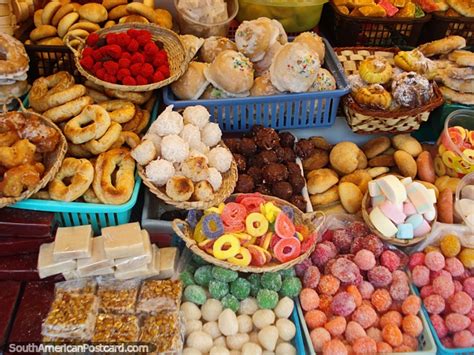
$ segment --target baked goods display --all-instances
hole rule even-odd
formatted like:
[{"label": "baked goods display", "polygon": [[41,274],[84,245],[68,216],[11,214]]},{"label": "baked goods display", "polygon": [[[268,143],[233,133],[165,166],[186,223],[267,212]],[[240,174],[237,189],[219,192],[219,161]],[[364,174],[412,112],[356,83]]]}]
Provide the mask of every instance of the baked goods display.
[{"label": "baked goods display", "polygon": [[[172,15],[166,10],[157,8],[156,10],[152,1],[145,4],[136,2],[128,4],[126,0],[109,1],[111,0],[104,0],[102,4],[96,3],[86,3],[82,5],[78,3],[65,1],[64,2],[54,1],[50,1],[41,9],[36,10],[34,14],[34,22],[35,28],[31,31],[28,44],[34,44],[60,46],[65,44],[64,39],[69,36],[73,36],[85,39],[92,33],[102,28],[107,28],[119,23],[153,23],[171,30],[172,26]],[[76,47],[80,43],[73,39],[72,46]]]},{"label": "baked goods display", "polygon": [[366,0],[332,0],[332,4],[336,7],[338,11],[344,15],[359,17],[404,18],[420,18],[425,16],[425,12],[431,12],[426,10],[421,1],[417,0],[416,1],[406,0],[390,1],[384,0],[380,1]]}]

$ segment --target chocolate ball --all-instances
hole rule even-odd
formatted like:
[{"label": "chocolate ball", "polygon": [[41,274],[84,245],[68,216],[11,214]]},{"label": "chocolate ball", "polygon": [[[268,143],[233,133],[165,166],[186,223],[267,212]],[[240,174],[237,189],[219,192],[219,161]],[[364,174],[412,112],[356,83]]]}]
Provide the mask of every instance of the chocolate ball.
[{"label": "chocolate ball", "polygon": [[291,185],[293,188],[294,192],[300,193],[302,189],[303,189],[305,185],[305,181],[301,173],[297,174],[290,174],[288,180],[288,181]]},{"label": "chocolate ball", "polygon": [[254,180],[255,183],[258,184],[262,182],[262,170],[258,167],[254,166],[250,166],[247,171],[247,175],[251,176]]},{"label": "chocolate ball", "polygon": [[247,164],[246,159],[243,155],[239,154],[233,154],[235,160],[237,165],[238,171],[240,173],[245,172],[247,167]]},{"label": "chocolate ball", "polygon": [[240,138],[225,138],[224,141],[225,144],[229,149],[232,153],[239,153],[241,140]]},{"label": "chocolate ball", "polygon": [[293,150],[292,148],[286,147],[277,147],[275,150],[277,156],[279,161],[282,162],[292,161],[293,163],[296,159],[296,155]]},{"label": "chocolate ball", "polygon": [[289,132],[282,132],[280,133],[279,134],[280,140],[280,144],[282,147],[286,147],[293,148],[295,142],[295,138],[293,134]]},{"label": "chocolate ball", "polygon": [[268,185],[262,184],[263,185],[258,185],[255,190],[255,192],[258,192],[265,195],[271,195],[271,189]]},{"label": "chocolate ball", "polygon": [[273,195],[277,197],[282,199],[287,200],[291,197],[293,193],[293,189],[290,183],[289,183],[285,181],[280,181],[273,185],[272,190]]},{"label": "chocolate ball", "polygon": [[288,169],[290,175],[301,175],[301,169],[299,165],[294,162],[287,162],[286,165]]},{"label": "chocolate ball", "polygon": [[240,153],[245,156],[250,156],[256,153],[257,149],[257,147],[253,139],[249,138],[242,138],[240,142]]},{"label": "chocolate ball", "polygon": [[272,163],[276,163],[278,160],[277,154],[273,151],[263,151],[257,155],[258,165],[261,166],[267,165]]},{"label": "chocolate ball", "polygon": [[253,192],[255,185],[254,186],[254,181],[252,177],[246,174],[243,174],[239,175],[238,180],[236,184],[235,191],[233,192],[240,193],[246,193]]},{"label": "chocolate ball", "polygon": [[287,180],[288,176],[288,170],[285,165],[277,163],[273,163],[263,167],[262,171],[264,180],[269,184],[273,184],[280,181],[283,181]]},{"label": "chocolate ball", "polygon": [[275,130],[271,128],[261,128],[256,132],[254,140],[258,147],[263,150],[271,150],[275,148],[280,145],[279,144],[280,139],[279,137]]},{"label": "chocolate ball", "polygon": [[250,133],[251,137],[255,137],[259,131],[265,128],[263,125],[254,125],[251,129],[249,133]]},{"label": "chocolate ball", "polygon": [[294,195],[291,197],[289,202],[291,203],[299,209],[304,212],[306,212],[307,204],[307,203],[303,196],[298,194],[296,195]]},{"label": "chocolate ball", "polygon": [[310,157],[313,153],[315,149],[314,143],[311,140],[307,139],[302,139],[297,142],[295,148],[295,153],[300,157],[304,159]]}]

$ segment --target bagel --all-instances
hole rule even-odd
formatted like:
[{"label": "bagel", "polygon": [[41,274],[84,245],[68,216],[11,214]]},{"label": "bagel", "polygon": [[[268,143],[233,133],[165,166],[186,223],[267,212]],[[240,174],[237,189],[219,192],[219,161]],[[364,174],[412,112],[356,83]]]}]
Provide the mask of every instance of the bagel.
[{"label": "bagel", "polygon": [[141,23],[148,24],[149,22],[149,20],[142,16],[133,14],[135,15],[130,15],[119,19],[119,23]]},{"label": "bagel", "polygon": [[[102,203],[115,205],[122,204],[128,201],[132,195],[135,181],[134,174],[135,166],[135,162],[131,156],[129,149],[120,148],[113,149],[99,155],[95,165],[95,174],[92,186],[97,197]],[[115,185],[112,181],[112,175],[115,175]],[[117,168],[116,175],[114,173]]]},{"label": "bagel", "polygon": [[75,11],[75,9],[74,5],[70,4],[67,4],[63,6],[56,12],[51,21],[51,25],[56,26],[57,26],[62,18],[68,14]]},{"label": "bagel", "polygon": [[129,2],[126,0],[103,0],[102,3],[103,6],[109,11],[116,7],[120,5],[125,5]]},{"label": "bagel", "polygon": [[95,23],[94,23],[87,21],[81,21],[72,25],[69,29],[69,31],[72,31],[78,29],[84,30],[90,33],[97,31],[100,29],[100,26]]},{"label": "bagel", "polygon": [[142,105],[150,99],[152,95],[152,91],[142,92],[130,92],[106,88],[104,91],[107,96],[130,101],[137,105]]},{"label": "bagel", "polygon": [[74,144],[70,142],[68,142],[68,149],[67,153],[71,156],[77,158],[88,158],[92,157],[92,154],[87,150],[86,150],[82,144]]},{"label": "bagel", "polygon": [[43,10],[41,17],[42,23],[44,25],[50,25],[52,20],[52,19],[57,11],[62,7],[61,3],[57,1],[53,1],[48,3],[47,3]]},{"label": "bagel", "polygon": [[108,17],[109,20],[117,20],[121,18],[129,15],[129,13],[127,10],[127,5],[119,5],[114,8],[109,12]]},{"label": "bagel", "polygon": [[97,197],[91,186],[82,196],[85,202],[90,203],[100,204],[101,202]]},{"label": "bagel", "polygon": [[53,37],[57,35],[57,31],[55,27],[50,25],[40,25],[40,26],[31,31],[30,36],[31,41],[36,42],[42,39],[50,37]]},{"label": "bagel", "polygon": [[135,116],[129,121],[124,124],[123,125],[123,129],[126,131],[132,131],[137,134],[140,134],[147,126],[149,122],[150,118],[150,114],[148,111],[137,108]]},{"label": "bagel", "polygon": [[110,98],[104,94],[94,89],[88,88],[87,89],[87,95],[91,97],[95,103],[99,103],[110,100]]},{"label": "bagel", "polygon": [[[77,199],[87,191],[92,183],[94,176],[94,168],[91,162],[87,159],[65,158],[60,169],[52,181],[50,182],[48,190],[50,197],[54,200],[71,202]],[[66,185],[63,179],[70,179],[70,183]]]},{"label": "bagel", "polygon": [[108,112],[100,106],[96,105],[87,105],[80,114],[69,121],[64,128],[64,133],[69,140],[75,144],[81,144],[89,141],[93,139],[98,139],[106,133],[111,123],[111,121]]},{"label": "bagel", "polygon": [[51,108],[46,101],[46,97],[58,94],[74,85],[74,77],[70,74],[64,71],[54,74],[47,77],[41,77],[34,81],[30,93],[29,98],[30,104],[33,109],[38,112],[43,112]]},{"label": "bagel", "polygon": [[79,12],[80,17],[94,23],[101,23],[107,20],[108,16],[108,14],[107,10],[103,5],[95,3],[86,3],[80,7]]},{"label": "bagel", "polygon": [[83,144],[84,148],[93,154],[97,155],[106,151],[119,139],[122,128],[120,124],[115,122],[111,122],[111,124],[108,129],[103,136],[98,139],[93,139]]},{"label": "bagel", "polygon": [[58,25],[58,34],[61,38],[65,36],[69,30],[72,25],[79,19],[79,14],[76,12],[72,12],[65,16],[61,19]]},{"label": "bagel", "polygon": [[43,9],[39,9],[34,12],[34,23],[35,27],[38,27],[44,24],[42,22],[42,17]]},{"label": "bagel", "polygon": [[133,14],[139,15],[145,18],[149,21],[153,23],[158,23],[158,18],[157,14],[153,11],[153,9],[141,3],[136,2],[132,2],[132,3],[127,4],[126,8],[128,13]]},{"label": "bagel", "polygon": [[43,112],[51,108],[59,106],[76,99],[86,94],[86,90],[84,86],[79,84],[75,84],[70,87],[58,92],[53,93],[49,93],[46,95],[44,97],[45,110]]},{"label": "bagel", "polygon": [[141,141],[140,137],[135,133],[130,131],[122,131],[119,137],[115,143],[111,146],[112,149],[121,147],[125,144],[130,148],[132,149],[139,145]]},{"label": "bagel", "polygon": [[124,100],[110,100],[106,101],[100,103],[100,107],[101,106],[109,112],[110,117],[112,121],[119,123],[124,123],[130,121],[135,115],[136,110],[135,106],[132,102]]},{"label": "bagel", "polygon": [[83,109],[88,105],[93,104],[93,99],[89,96],[83,96],[56,107],[54,107],[44,112],[43,115],[48,118],[54,122],[60,122],[65,121],[80,114]]}]

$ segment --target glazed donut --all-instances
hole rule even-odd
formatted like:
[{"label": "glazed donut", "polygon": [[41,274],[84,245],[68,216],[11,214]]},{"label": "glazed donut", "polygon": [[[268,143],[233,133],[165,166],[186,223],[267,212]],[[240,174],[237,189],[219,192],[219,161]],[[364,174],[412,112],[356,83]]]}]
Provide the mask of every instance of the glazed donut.
[{"label": "glazed donut", "polygon": [[139,145],[141,140],[139,136],[135,133],[130,131],[122,131],[119,137],[115,143],[111,146],[111,149],[118,148],[122,147],[125,144],[132,149]]},{"label": "glazed donut", "polygon": [[130,101],[137,105],[141,105],[148,101],[151,97],[153,93],[153,91],[141,92],[129,92],[106,88],[104,91],[107,96],[125,100]]},{"label": "glazed donut", "polygon": [[103,0],[102,3],[103,6],[109,11],[116,7],[120,5],[125,5],[127,4],[127,0]]},{"label": "glazed donut", "polygon": [[42,77],[34,81],[29,95],[30,104],[33,109],[38,112],[43,112],[51,108],[46,101],[47,97],[57,94],[61,95],[62,92],[67,89],[74,85],[74,79],[72,75],[64,71],[54,74],[47,77]]},{"label": "glazed donut", "polygon": [[141,3],[136,2],[132,2],[132,3],[127,4],[126,9],[128,13],[133,14],[139,15],[146,18],[149,21],[153,23],[157,23],[158,21],[158,17],[156,13],[149,7]]},{"label": "glazed donut", "polygon": [[68,149],[67,153],[71,156],[77,158],[89,158],[93,156],[88,150],[86,150],[82,144],[74,144],[70,142],[68,142]]},{"label": "glazed donut", "polygon": [[123,129],[126,131],[132,131],[137,134],[140,134],[147,126],[149,122],[150,118],[150,114],[148,111],[140,109],[139,110],[137,107],[135,116],[129,121],[123,125]]},{"label": "glazed donut", "polygon": [[84,148],[93,154],[97,155],[106,151],[119,139],[122,128],[120,124],[115,122],[111,122],[111,124],[106,132],[103,136],[98,139],[93,139],[83,144]]},{"label": "glazed donut", "polygon": [[[93,189],[97,197],[102,203],[115,205],[122,204],[128,201],[132,195],[135,181],[134,174],[135,166],[135,162],[131,156],[129,149],[119,148],[105,152],[99,155],[95,165],[95,174],[93,182]],[[115,182],[115,184],[112,183],[112,176],[117,168]]]},{"label": "glazed donut", "polygon": [[86,21],[81,21],[72,25],[69,29],[69,31],[72,31],[78,29],[84,30],[90,33],[97,31],[101,28],[100,27],[98,24],[92,22]]},{"label": "glazed donut", "polygon": [[52,19],[57,11],[62,7],[61,3],[57,1],[52,1],[48,3],[47,3],[43,10],[41,17],[43,26],[44,25],[50,25],[52,20]]},{"label": "glazed donut", "polygon": [[124,123],[130,121],[135,115],[136,110],[135,106],[132,102],[124,100],[112,100],[108,101],[102,102],[99,104],[106,110],[107,110],[112,121],[119,123]]},{"label": "glazed donut", "polygon": [[366,82],[370,84],[382,84],[386,83],[391,79],[392,75],[392,67],[385,58],[381,57],[371,57],[364,60],[360,63],[359,69],[359,73],[362,79]]},{"label": "glazed donut", "polygon": [[34,42],[38,41],[45,38],[52,37],[56,36],[57,32],[56,27],[49,25],[42,25],[38,27],[31,31],[30,35],[30,39]]},{"label": "glazed donut", "polygon": [[89,96],[83,96],[78,98],[59,106],[51,108],[43,113],[43,117],[44,116],[55,122],[60,122],[65,121],[80,114],[83,109],[88,105],[93,104],[93,99]]},{"label": "glazed donut", "polygon": [[51,25],[56,26],[58,25],[61,19],[70,13],[75,11],[75,9],[74,5],[70,4],[66,4],[57,10],[57,11],[54,15],[51,21]]},{"label": "glazed donut", "polygon": [[110,126],[111,122],[108,112],[105,109],[98,105],[87,105],[80,114],[69,121],[64,128],[64,133],[69,140],[75,144],[79,144],[87,142],[93,139],[98,139],[104,135]]},{"label": "glazed donut", "polygon": [[1,133],[0,134],[0,147],[9,147],[19,140],[20,139],[17,132],[14,130],[8,130],[8,131]]},{"label": "glazed donut", "polygon": [[16,142],[10,147],[0,147],[0,165],[1,165],[7,168],[12,168],[24,164],[29,164],[33,162],[36,150],[36,146],[26,139],[23,139]]},{"label": "glazed donut", "polygon": [[[60,169],[54,178],[49,184],[49,188],[48,190],[50,197],[54,200],[71,202],[77,199],[85,193],[92,183],[94,175],[94,168],[91,162],[87,159],[65,158]],[[70,183],[66,184],[62,181],[65,179],[70,179]]]},{"label": "glazed donut", "polygon": [[93,203],[100,204],[101,202],[97,197],[92,187],[89,187],[85,193],[82,196],[85,202],[89,203]]},{"label": "glazed donut", "polygon": [[40,181],[45,169],[42,163],[37,162],[33,164],[23,164],[15,167],[8,170],[4,173],[3,179],[0,183],[0,195],[12,197],[17,197],[21,195],[25,189],[30,189],[36,186]]}]

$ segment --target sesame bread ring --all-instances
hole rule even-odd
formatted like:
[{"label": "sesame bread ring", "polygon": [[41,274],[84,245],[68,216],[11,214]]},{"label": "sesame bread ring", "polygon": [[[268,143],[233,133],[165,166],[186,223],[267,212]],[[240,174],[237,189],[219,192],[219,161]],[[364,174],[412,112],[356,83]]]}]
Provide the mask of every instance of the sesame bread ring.
[{"label": "sesame bread ring", "polygon": [[94,103],[99,103],[110,100],[110,98],[101,92],[98,91],[94,89],[88,88],[87,89],[87,95],[91,97],[93,99]]},{"label": "sesame bread ring", "polygon": [[103,6],[109,11],[116,7],[120,5],[125,5],[129,2],[126,0],[103,0],[102,3]]},{"label": "sesame bread ring", "polygon": [[141,105],[148,101],[151,97],[153,92],[152,91],[142,92],[130,92],[111,89],[106,88],[104,91],[107,96],[130,101],[137,105]]},{"label": "sesame bread ring", "polygon": [[97,31],[100,29],[100,26],[97,24],[87,21],[81,21],[72,25],[69,29],[69,31],[75,30],[78,29],[84,30],[90,33]]},{"label": "sesame bread ring", "polygon": [[86,88],[90,88],[100,92],[103,93],[104,91],[104,87],[99,85],[95,83],[90,80],[86,80],[84,83],[84,86],[85,84]]},{"label": "sesame bread ring", "polygon": [[132,131],[136,133],[136,134],[140,134],[146,127],[148,124],[150,117],[150,115],[148,111],[137,108],[135,116],[129,121],[124,124],[123,125],[123,129],[126,131]]},{"label": "sesame bread ring", "polygon": [[42,22],[42,17],[43,9],[39,9],[34,12],[34,23],[35,27],[38,27],[44,24]]},{"label": "sesame bread ring", "polygon": [[34,81],[32,87],[30,91],[29,98],[30,104],[33,109],[38,112],[43,112],[51,108],[47,103],[46,98],[61,92],[73,86],[74,84],[74,77],[67,72],[63,71],[54,74],[47,77],[41,77]]},{"label": "sesame bread ring", "polygon": [[[94,176],[94,168],[91,162],[87,159],[65,158],[60,169],[52,181],[50,182],[48,191],[52,200],[65,201],[70,202],[75,200],[84,194],[88,189],[92,183]],[[70,179],[70,184],[65,184],[63,179]]]},{"label": "sesame bread ring", "polygon": [[91,186],[82,196],[85,202],[89,203],[93,203],[100,204],[101,202],[97,197]]},{"label": "sesame bread ring", "polygon": [[58,34],[61,38],[65,36],[69,30],[72,25],[79,19],[79,14],[76,12],[72,12],[63,17],[60,21],[58,25]]},{"label": "sesame bread ring", "polygon": [[40,25],[40,26],[31,31],[30,36],[31,41],[35,42],[45,38],[52,37],[56,36],[57,32],[56,28],[54,26],[48,25]]},{"label": "sesame bread ring", "polygon": [[[95,174],[93,184],[93,188],[96,195],[102,203],[115,205],[122,204],[128,201],[132,195],[135,181],[134,173],[135,167],[135,162],[131,156],[129,150],[124,148],[113,149],[99,155],[95,165]],[[112,175],[115,175],[115,185],[112,181]]]},{"label": "sesame bread ring", "polygon": [[68,142],[68,149],[67,154],[70,156],[77,158],[89,158],[93,156],[88,150],[86,150],[82,144],[74,144],[70,142]]},{"label": "sesame bread ring", "polygon": [[108,111],[110,116],[111,120],[118,123],[124,123],[130,121],[135,115],[136,110],[135,106],[132,102],[124,100],[108,100],[110,101],[101,102],[100,105]]},{"label": "sesame bread ring", "polygon": [[70,4],[67,4],[63,6],[56,12],[51,21],[51,25],[56,26],[57,26],[62,18],[68,14],[75,11],[75,9],[74,5]]},{"label": "sesame bread ring", "polygon": [[52,20],[52,19],[57,11],[62,7],[61,3],[56,1],[52,1],[52,2],[47,3],[43,10],[42,15],[42,24],[45,25],[50,25]]},{"label": "sesame bread ring", "polygon": [[111,121],[108,112],[100,106],[96,105],[87,105],[80,114],[69,121],[64,128],[64,133],[69,140],[75,144],[79,144],[87,142],[93,139],[97,139],[103,136],[107,131],[111,123]]},{"label": "sesame bread ring", "polygon": [[62,91],[55,92],[53,93],[51,89],[43,98],[43,101],[40,106],[43,110],[40,111],[43,112],[51,108],[59,106],[76,99],[86,94],[86,90],[84,86],[79,84],[75,84],[67,88]]},{"label": "sesame bread ring", "polygon": [[109,20],[117,20],[121,18],[129,15],[129,13],[127,10],[127,5],[119,5],[114,8],[109,12],[108,17]]},{"label": "sesame bread ring", "polygon": [[54,122],[62,122],[67,120],[80,114],[83,109],[88,105],[93,104],[93,99],[89,96],[83,96],[56,107],[54,107],[44,112],[43,115],[48,118]]},{"label": "sesame bread ring", "polygon": [[103,5],[95,3],[86,3],[79,8],[79,15],[84,19],[94,23],[101,23],[107,20],[108,16],[108,14],[107,10]]},{"label": "sesame bread ring", "polygon": [[122,128],[120,124],[115,122],[111,122],[111,124],[106,132],[103,136],[98,139],[93,139],[83,144],[84,148],[91,152],[92,154],[97,155],[106,151],[119,139]]},{"label": "sesame bread ring", "polygon": [[121,147],[125,144],[132,149],[139,145],[141,141],[140,137],[135,133],[130,131],[122,131],[119,137],[116,142],[112,145],[112,149]]},{"label": "sesame bread ring", "polygon": [[149,21],[153,23],[157,23],[158,21],[158,17],[154,11],[153,10],[153,9],[141,3],[136,2],[132,2],[132,3],[127,4],[127,10],[130,14],[134,14],[139,15],[144,17]]}]

